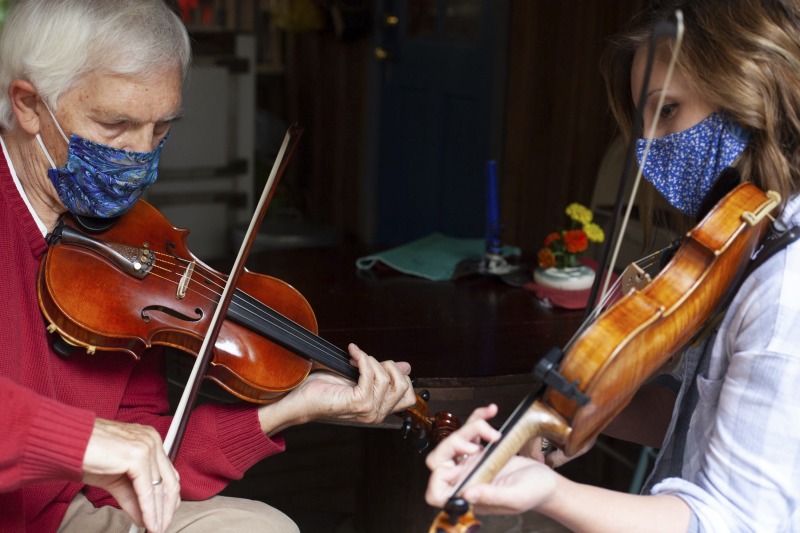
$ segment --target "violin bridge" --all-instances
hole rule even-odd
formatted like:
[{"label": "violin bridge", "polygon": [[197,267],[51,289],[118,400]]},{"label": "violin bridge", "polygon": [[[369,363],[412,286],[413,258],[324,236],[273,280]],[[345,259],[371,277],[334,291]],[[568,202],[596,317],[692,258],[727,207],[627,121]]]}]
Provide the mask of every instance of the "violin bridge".
[{"label": "violin bridge", "polygon": [[626,268],[621,275],[620,279],[622,294],[627,294],[632,290],[642,290],[651,280],[651,276],[635,263],[631,263]]},{"label": "violin bridge", "polygon": [[186,292],[192,276],[195,265],[195,261],[190,261],[187,265],[186,269],[183,274],[179,283],[176,295],[177,299],[182,299],[186,296]]}]

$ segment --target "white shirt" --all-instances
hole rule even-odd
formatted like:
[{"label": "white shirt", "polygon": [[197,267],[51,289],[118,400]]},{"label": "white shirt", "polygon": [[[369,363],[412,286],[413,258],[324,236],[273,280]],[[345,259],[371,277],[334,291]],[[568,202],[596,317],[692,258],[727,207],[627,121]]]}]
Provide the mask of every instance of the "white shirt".
[{"label": "white shirt", "polygon": [[43,237],[47,235],[47,229],[45,225],[33,208],[25,193],[12,162],[3,139],[0,136],[0,144],[11,175],[20,195],[24,201],[38,227],[42,232]]},{"label": "white shirt", "polygon": [[[648,486],[660,480],[652,489],[652,494],[675,494],[688,503],[694,514],[690,531],[715,532],[800,532],[800,240],[769,258],[745,280],[728,309],[716,335],[705,347],[711,347],[711,353],[703,357],[702,350],[687,351],[683,380],[672,421]],[[800,197],[795,197],[788,204],[781,218],[788,226],[800,226]]]}]

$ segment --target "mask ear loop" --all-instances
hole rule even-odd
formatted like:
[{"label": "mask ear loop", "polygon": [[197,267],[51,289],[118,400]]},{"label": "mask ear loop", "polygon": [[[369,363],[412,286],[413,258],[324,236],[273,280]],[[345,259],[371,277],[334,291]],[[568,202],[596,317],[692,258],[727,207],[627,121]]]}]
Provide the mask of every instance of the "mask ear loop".
[{"label": "mask ear loop", "polygon": [[[47,110],[60,134],[67,144],[69,146],[69,141],[60,125],[56,119],[53,113],[49,107],[44,99],[40,97],[41,101]],[[36,133],[36,138],[49,163],[51,168],[55,169],[57,167],[54,161],[50,155],[44,144],[40,133]]]},{"label": "mask ear loop", "polygon": [[42,98],[41,100],[43,104],[48,111],[54,123],[65,142],[69,145],[69,140],[53,113],[44,99]]},{"label": "mask ear loop", "polygon": [[[647,91],[656,47],[660,38],[665,37],[673,37],[672,53],[665,77],[664,83],[648,135],[646,144],[641,163],[639,164],[620,229],[617,235],[611,261],[605,267],[607,250],[605,250],[600,272],[605,272],[601,294],[600,303],[596,305],[600,276],[595,281],[590,299],[590,305],[586,308],[591,310],[587,315],[584,323],[588,323],[600,314],[611,292],[609,288],[611,276],[615,266],[633,206],[633,199],[636,195],[642,176],[642,170],[646,161],[658,123],[660,110],[665,99],[666,91],[672,76],[683,38],[684,28],[682,11],[679,9],[674,13],[675,21],[663,21],[654,28],[651,39],[645,76],[640,96],[626,163],[626,171],[620,184],[620,198],[624,189],[628,170],[632,164],[636,135],[641,128],[642,120],[641,116],[647,100]],[[615,214],[615,219],[619,218],[619,208]],[[617,205],[622,205],[618,200]]]},{"label": "mask ear loop", "polygon": [[55,163],[49,153],[44,144],[40,133],[37,133],[35,137],[38,142],[48,161],[50,165],[50,168],[57,168]]}]

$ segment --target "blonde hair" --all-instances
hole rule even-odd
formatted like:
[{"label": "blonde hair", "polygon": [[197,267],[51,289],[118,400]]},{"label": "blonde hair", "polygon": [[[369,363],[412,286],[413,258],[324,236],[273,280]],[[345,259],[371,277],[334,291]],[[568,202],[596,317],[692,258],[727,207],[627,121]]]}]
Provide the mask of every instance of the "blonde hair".
[{"label": "blonde hair", "polygon": [[7,130],[16,126],[7,92],[10,83],[17,79],[29,81],[55,112],[59,96],[75,86],[87,73],[98,71],[135,76],[147,76],[171,68],[179,67],[185,80],[190,63],[191,47],[187,32],[179,17],[161,0],[14,0],[0,38],[0,128]]},{"label": "blonde hair", "polygon": [[624,137],[629,140],[634,113],[634,98],[630,87],[632,58],[637,49],[647,43],[654,23],[669,17],[678,6],[683,12],[685,33],[677,64],[685,78],[705,99],[751,133],[749,145],[736,164],[744,179],[752,182],[764,190],[777,190],[785,199],[800,192],[800,46],[800,6],[793,0],[687,0],[683,2],[663,2],[636,17],[629,30],[612,40],[601,60],[610,105]]}]

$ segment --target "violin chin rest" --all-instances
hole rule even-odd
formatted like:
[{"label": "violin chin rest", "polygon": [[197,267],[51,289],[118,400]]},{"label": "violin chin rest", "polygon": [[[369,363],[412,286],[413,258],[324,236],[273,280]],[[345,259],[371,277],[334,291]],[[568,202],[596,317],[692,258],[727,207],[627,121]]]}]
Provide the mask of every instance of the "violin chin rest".
[{"label": "violin chin rest", "polygon": [[53,341],[52,346],[54,351],[62,358],[66,358],[70,357],[77,347],[75,345],[68,342],[64,338],[57,334],[53,335]]},{"label": "violin chin rest", "polygon": [[105,231],[112,227],[121,216],[106,218],[82,216],[73,214],[72,216],[81,228],[87,231],[95,233]]}]

